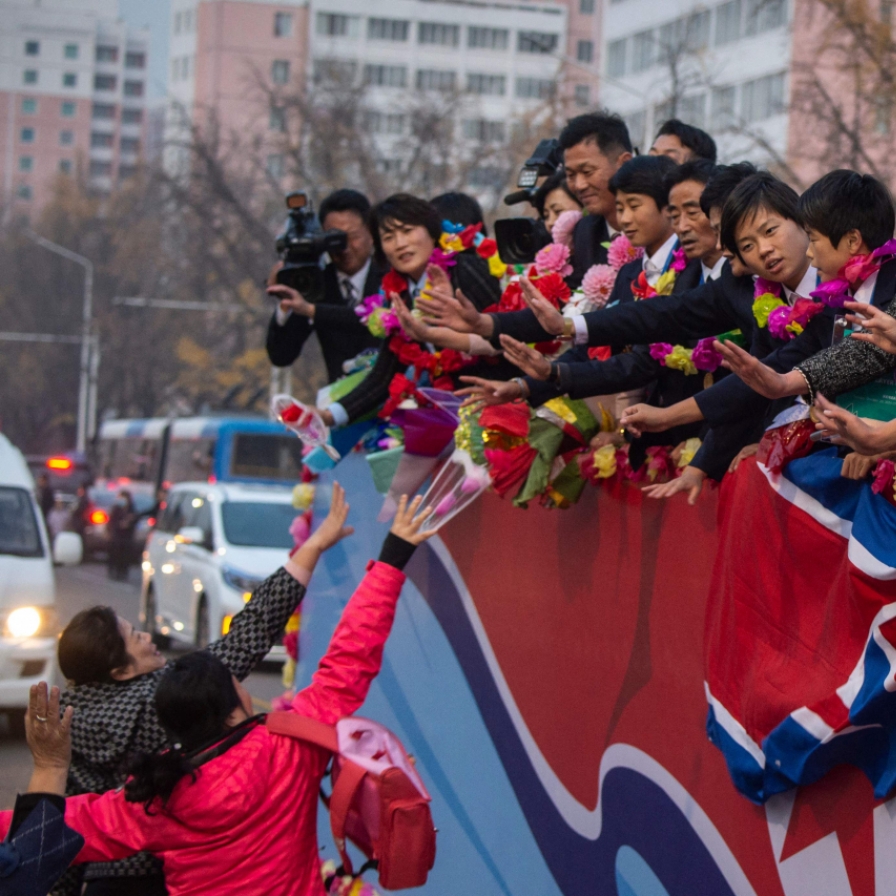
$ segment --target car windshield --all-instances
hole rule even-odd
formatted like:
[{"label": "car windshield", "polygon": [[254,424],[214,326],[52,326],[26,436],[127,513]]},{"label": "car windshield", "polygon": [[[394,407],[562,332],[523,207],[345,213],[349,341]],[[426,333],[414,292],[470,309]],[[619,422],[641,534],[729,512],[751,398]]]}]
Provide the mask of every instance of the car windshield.
[{"label": "car windshield", "polygon": [[[89,497],[93,504],[102,509],[109,509],[115,501],[119,491],[99,488],[89,490]],[[139,493],[132,493],[132,499],[136,512],[141,513],[145,513],[151,509],[155,503],[151,495]]]},{"label": "car windshield", "polygon": [[221,505],[222,522],[226,541],[232,545],[244,547],[291,548],[295,544],[288,528],[298,513],[289,503],[242,502],[227,501]]},{"label": "car windshield", "polygon": [[26,557],[40,557],[44,554],[31,496],[25,489],[0,487],[0,554],[9,554]]}]

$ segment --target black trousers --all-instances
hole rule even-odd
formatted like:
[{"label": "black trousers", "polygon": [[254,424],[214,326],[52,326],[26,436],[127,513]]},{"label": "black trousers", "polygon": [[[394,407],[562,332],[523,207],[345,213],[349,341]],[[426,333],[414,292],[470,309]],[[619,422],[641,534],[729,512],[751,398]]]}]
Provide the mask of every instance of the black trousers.
[{"label": "black trousers", "polygon": [[162,875],[155,876],[103,878],[87,881],[83,896],[167,896],[167,889]]}]

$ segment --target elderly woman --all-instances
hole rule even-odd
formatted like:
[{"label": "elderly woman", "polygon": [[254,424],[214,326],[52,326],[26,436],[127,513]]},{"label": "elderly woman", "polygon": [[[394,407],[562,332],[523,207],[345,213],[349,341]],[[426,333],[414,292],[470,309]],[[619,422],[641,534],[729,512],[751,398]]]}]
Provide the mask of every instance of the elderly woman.
[{"label": "elderly woman", "polygon": [[[251,717],[251,698],[215,655],[202,650],[178,659],[165,673],[155,692],[156,713],[167,733],[168,748],[164,753],[138,756],[123,790],[67,798],[64,821],[87,842],[75,861],[111,861],[146,849],[162,859],[170,896],[205,893],[276,896],[320,896],[323,892],[316,832],[317,798],[330,753],[309,743],[274,734]],[[430,508],[417,515],[421,498],[409,504],[404,495],[378,561],[372,564],[345,609],[312,683],[295,697],[292,710],[329,725],[359,709],[380,666],[404,578],[402,569],[417,545],[433,534],[420,528]],[[71,747],[66,732],[71,720],[71,709],[59,720],[58,703],[28,722],[36,775],[29,789],[62,794]],[[0,834],[10,825],[11,812],[0,813]]]}]

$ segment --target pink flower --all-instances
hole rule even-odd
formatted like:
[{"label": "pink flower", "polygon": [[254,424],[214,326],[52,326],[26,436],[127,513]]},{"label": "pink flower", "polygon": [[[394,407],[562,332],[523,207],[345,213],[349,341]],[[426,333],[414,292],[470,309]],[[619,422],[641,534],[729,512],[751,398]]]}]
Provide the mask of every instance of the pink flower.
[{"label": "pink flower", "polygon": [[890,487],[896,475],[896,465],[892,460],[882,459],[876,465],[873,471],[873,476],[872,491],[876,494],[880,494]]},{"label": "pink flower", "polygon": [[612,292],[616,277],[616,271],[612,266],[608,265],[594,265],[588,269],[583,278],[581,287],[586,298],[592,303],[595,308],[601,308],[606,304]]},{"label": "pink flower", "polygon": [[582,218],[582,211],[568,210],[561,213],[552,228],[552,238],[554,243],[565,245],[571,249],[573,238],[573,231],[575,227]]},{"label": "pink flower", "polygon": [[757,298],[765,294],[770,294],[777,297],[781,296],[782,287],[780,283],[768,280],[758,276],[754,285],[754,297]]},{"label": "pink flower", "polygon": [[792,334],[788,332],[786,328],[790,320],[790,315],[791,309],[785,305],[781,305],[772,310],[768,316],[768,327],[769,331],[775,338],[783,340],[792,338]]},{"label": "pink flower", "polygon": [[446,271],[457,263],[454,257],[455,253],[447,253],[437,246],[430,255],[429,263],[437,266]]},{"label": "pink flower", "polygon": [[653,359],[659,361],[664,367],[666,358],[673,350],[673,345],[666,343],[652,343],[649,348],[650,355]]},{"label": "pink flower", "polygon": [[558,273],[562,277],[570,276],[574,268],[569,264],[570,248],[563,244],[553,243],[544,247],[535,256],[535,266],[539,276],[548,273]]},{"label": "pink flower", "polygon": [[714,372],[721,364],[724,357],[713,348],[713,338],[704,338],[699,341],[693,350],[691,359],[693,364],[698,370],[706,372]]},{"label": "pink flower", "polygon": [[362,323],[366,324],[372,313],[378,308],[382,307],[385,303],[385,295],[378,293],[363,298],[354,309],[355,313],[360,319]]},{"label": "pink flower", "polygon": [[889,260],[894,256],[896,256],[896,239],[891,239],[872,252],[872,257],[876,259],[882,259]]},{"label": "pink flower", "polygon": [[844,303],[850,298],[848,293],[849,283],[846,279],[839,278],[821,284],[810,294],[812,298],[832,308],[842,308]]},{"label": "pink flower", "polygon": [[688,263],[687,257],[683,248],[680,248],[673,253],[673,259],[670,265],[670,268],[677,273],[681,273],[686,267]]},{"label": "pink flower", "polygon": [[627,237],[623,234],[619,234],[616,238],[612,240],[608,248],[608,262],[612,268],[617,271],[625,264],[642,257],[645,249],[633,247]]}]

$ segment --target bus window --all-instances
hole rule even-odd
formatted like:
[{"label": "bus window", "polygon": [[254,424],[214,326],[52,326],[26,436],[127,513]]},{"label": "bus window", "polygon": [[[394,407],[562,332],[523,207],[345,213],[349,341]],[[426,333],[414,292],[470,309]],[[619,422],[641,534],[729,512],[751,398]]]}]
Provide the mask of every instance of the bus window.
[{"label": "bus window", "polygon": [[169,442],[165,473],[165,481],[173,483],[200,480],[207,480],[212,473],[214,453],[216,448],[216,438],[206,438],[184,439],[172,437]]},{"label": "bus window", "polygon": [[233,478],[253,478],[271,480],[298,481],[300,477],[303,444],[300,440],[291,435],[237,433],[234,437],[234,444],[230,474]]}]

